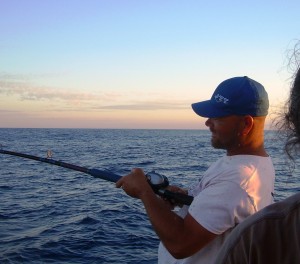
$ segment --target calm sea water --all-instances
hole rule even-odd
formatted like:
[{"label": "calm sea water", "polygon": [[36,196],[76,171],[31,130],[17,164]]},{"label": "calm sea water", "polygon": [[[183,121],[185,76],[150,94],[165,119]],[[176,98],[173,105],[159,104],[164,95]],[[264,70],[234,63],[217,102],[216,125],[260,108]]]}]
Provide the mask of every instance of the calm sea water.
[{"label": "calm sea water", "polygon": [[[31,160],[0,154],[0,263],[148,263],[157,263],[157,248],[159,242],[151,227],[140,201],[127,196],[112,183],[78,172]],[[166,175],[171,183],[187,187],[199,179],[211,162],[223,155],[225,151],[213,149],[210,145],[210,135],[209,131],[185,130],[112,130],[70,129],[0,129],[0,143],[3,149],[45,157],[48,149],[52,150],[54,159],[90,168],[107,169],[124,176],[132,167],[140,167],[147,171],[155,170],[160,173]],[[266,147],[274,162],[276,173],[275,200],[280,200],[300,190],[296,175],[300,175],[297,166],[292,172],[283,153],[283,140],[279,140],[276,132],[266,131]]]}]

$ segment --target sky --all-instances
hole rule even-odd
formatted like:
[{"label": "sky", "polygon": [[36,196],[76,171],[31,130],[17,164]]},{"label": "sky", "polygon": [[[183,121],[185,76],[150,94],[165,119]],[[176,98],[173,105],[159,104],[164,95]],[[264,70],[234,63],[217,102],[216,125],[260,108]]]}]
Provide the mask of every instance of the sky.
[{"label": "sky", "polygon": [[0,128],[115,128],[138,129],[205,129],[205,119],[198,116],[191,109],[191,103],[209,99],[219,83],[228,78],[245,75],[263,84],[269,94],[270,108],[267,128],[272,127],[271,122],[280,110],[288,95],[292,73],[288,66],[288,59],[295,43],[300,37],[299,0],[233,1],[150,0],[25,0],[0,0]]}]

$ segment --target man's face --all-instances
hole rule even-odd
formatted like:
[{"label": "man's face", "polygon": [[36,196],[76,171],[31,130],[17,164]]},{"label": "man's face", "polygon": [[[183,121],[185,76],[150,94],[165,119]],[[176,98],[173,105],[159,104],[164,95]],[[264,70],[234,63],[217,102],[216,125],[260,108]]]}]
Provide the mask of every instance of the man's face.
[{"label": "man's face", "polygon": [[238,137],[239,132],[242,122],[242,118],[244,117],[236,116],[226,116],[228,117],[214,118],[209,118],[205,123],[206,125],[210,130],[212,134],[211,143],[214,148],[220,149],[224,149],[228,151],[232,150],[238,147],[239,142]]}]

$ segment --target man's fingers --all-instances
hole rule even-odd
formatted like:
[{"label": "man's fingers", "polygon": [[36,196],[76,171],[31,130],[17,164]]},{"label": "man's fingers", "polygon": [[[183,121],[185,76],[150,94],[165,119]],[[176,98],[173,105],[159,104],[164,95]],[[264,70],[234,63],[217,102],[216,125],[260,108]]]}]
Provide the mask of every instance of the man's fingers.
[{"label": "man's fingers", "polygon": [[115,185],[118,189],[119,188],[122,186],[123,182],[123,177],[117,181]]}]

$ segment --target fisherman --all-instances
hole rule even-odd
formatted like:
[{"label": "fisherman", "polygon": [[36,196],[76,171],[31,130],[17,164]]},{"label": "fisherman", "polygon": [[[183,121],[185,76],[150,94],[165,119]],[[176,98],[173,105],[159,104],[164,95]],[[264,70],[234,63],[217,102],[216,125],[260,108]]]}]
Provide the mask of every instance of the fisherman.
[{"label": "fisherman", "polygon": [[185,205],[177,212],[173,211],[172,205],[156,195],[148,184],[143,170],[139,168],[133,169],[129,175],[123,177],[116,183],[116,187],[122,188],[129,195],[142,201],[153,228],[161,241],[158,252],[158,263],[213,263],[224,240],[235,226],[251,215],[273,202],[274,180],[275,174],[272,162],[264,147],[264,127],[269,105],[267,92],[261,84],[245,76],[231,78],[218,85],[210,100],[191,104],[195,114],[208,118],[205,123],[212,133],[211,143],[214,148],[226,150],[226,154],[210,166],[199,182],[197,182],[187,191],[175,186],[169,186],[170,190],[184,193],[195,196],[190,206]]},{"label": "fisherman", "polygon": [[[300,192],[290,197],[269,206],[245,220],[242,224],[235,228],[222,247],[216,262],[218,264],[240,264],[238,263],[248,264],[252,263],[259,264],[271,263],[274,264],[285,264],[300,263]],[[299,149],[300,143],[300,49],[300,42],[295,47],[294,55],[297,67],[296,73],[286,106],[286,111],[283,115],[282,122],[279,122],[280,129],[288,133],[288,138],[285,145],[285,149],[292,162]]]}]

